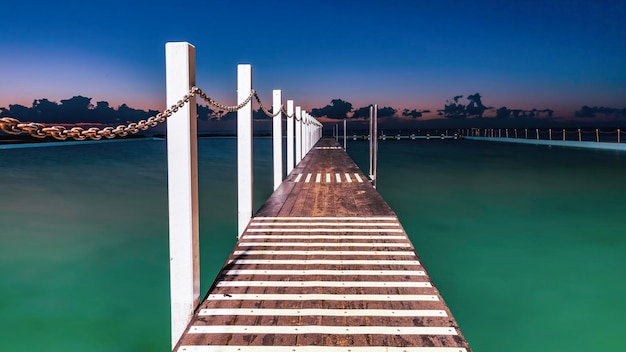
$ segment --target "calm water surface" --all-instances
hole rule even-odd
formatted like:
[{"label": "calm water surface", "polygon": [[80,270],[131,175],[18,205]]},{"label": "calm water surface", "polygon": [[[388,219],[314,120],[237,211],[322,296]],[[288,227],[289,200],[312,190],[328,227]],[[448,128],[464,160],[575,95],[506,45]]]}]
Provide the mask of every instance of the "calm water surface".
[{"label": "calm water surface", "polygon": [[[391,141],[380,144],[379,190],[401,219],[425,265],[475,351],[626,351],[626,323],[623,318],[626,308],[626,205],[626,153],[487,142],[434,140],[430,141]],[[367,166],[367,142],[353,145],[349,151],[363,166]]]},{"label": "calm water surface", "polygon": [[[449,305],[475,351],[613,351],[626,349],[626,325],[621,317],[626,311],[626,236],[623,201],[626,197],[626,153],[480,142],[433,140],[429,141],[387,141],[380,144],[379,191],[398,214],[438,288]],[[136,142],[26,149],[0,150],[0,293],[0,325],[2,349],[61,351],[169,351],[169,308],[166,169],[165,141]],[[205,292],[236,241],[236,189],[235,140],[229,137],[199,140],[202,288]],[[255,204],[258,208],[271,191],[271,140],[255,139]],[[363,168],[367,168],[367,142],[349,142],[348,151]]]}]

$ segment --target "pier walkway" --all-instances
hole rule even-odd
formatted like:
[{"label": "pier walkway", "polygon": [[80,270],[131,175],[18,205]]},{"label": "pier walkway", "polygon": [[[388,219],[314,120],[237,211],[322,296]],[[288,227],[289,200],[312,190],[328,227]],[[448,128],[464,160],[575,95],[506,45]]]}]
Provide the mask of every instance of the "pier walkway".
[{"label": "pier walkway", "polygon": [[455,320],[432,282],[395,214],[343,149],[332,139],[322,139],[304,158],[253,217],[174,350],[181,352],[331,352],[423,351],[461,352],[470,350]]}]

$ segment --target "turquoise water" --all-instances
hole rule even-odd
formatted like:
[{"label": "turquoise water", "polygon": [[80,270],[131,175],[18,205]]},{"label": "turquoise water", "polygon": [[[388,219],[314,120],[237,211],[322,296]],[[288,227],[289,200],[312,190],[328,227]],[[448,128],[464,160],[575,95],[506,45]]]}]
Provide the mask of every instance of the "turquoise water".
[{"label": "turquoise water", "polygon": [[[0,298],[1,350],[44,351],[170,351],[166,158],[164,141],[117,143],[25,149],[0,150]],[[206,291],[236,241],[236,191],[235,138],[215,138],[199,140],[199,169],[202,291]],[[271,147],[269,139],[255,139],[256,207],[271,194]]]},{"label": "turquoise water", "polygon": [[[616,152],[468,141],[393,141],[380,144],[378,186],[380,192],[399,216],[429,272],[475,351],[626,351],[626,326],[623,315],[626,311],[626,222],[624,201],[626,197],[626,153]],[[347,147],[349,152],[366,166],[368,142]]]},{"label": "turquoise water", "polygon": [[[626,350],[624,314],[626,291],[626,246],[624,213],[626,153],[467,141],[380,141],[379,190],[403,222],[426,266],[475,351],[557,351]],[[165,141],[137,142],[6,150],[0,150],[0,293],[0,325],[2,349],[61,351],[169,351],[169,309],[166,168]],[[236,193],[235,139],[212,138],[199,140],[200,219],[203,292],[207,289],[236,241]],[[255,139],[255,195],[257,208],[271,192],[271,140]],[[348,150],[363,168],[367,168],[367,142],[349,142]]]}]

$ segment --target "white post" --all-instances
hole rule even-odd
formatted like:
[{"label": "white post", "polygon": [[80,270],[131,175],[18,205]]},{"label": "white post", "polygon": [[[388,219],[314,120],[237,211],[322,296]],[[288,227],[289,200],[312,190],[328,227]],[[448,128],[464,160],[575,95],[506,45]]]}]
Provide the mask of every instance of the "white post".
[{"label": "white post", "polygon": [[[197,161],[197,137],[196,100],[193,96],[187,104],[174,113],[167,120],[168,186],[170,277],[171,316],[171,329],[172,349],[176,345],[188,325],[199,302],[200,281],[199,270],[198,174]],[[185,42],[166,43],[166,99],[168,107],[176,104],[195,84],[195,47]]]},{"label": "white post", "polygon": [[294,121],[293,117],[294,113],[294,104],[293,100],[288,100],[287,103],[287,164],[287,174],[290,174],[294,167]]},{"label": "white post", "polygon": [[306,117],[305,121],[304,119],[305,125],[305,151],[302,156],[307,155],[311,148],[310,141],[310,121],[311,117],[307,112]]},{"label": "white post", "polygon": [[343,128],[344,132],[343,139],[344,150],[347,150],[347,131],[346,127],[347,125],[347,121],[348,120],[344,119],[343,124]]},{"label": "white post", "polygon": [[370,106],[369,115],[369,175],[371,179],[373,175],[373,141],[375,137],[373,134],[373,109],[374,109],[373,105]]},{"label": "white post", "polygon": [[373,112],[373,121],[374,135],[376,136],[374,140],[373,149],[373,187],[376,188],[377,186],[377,164],[378,142],[377,134],[378,128],[378,122],[377,115],[378,105],[374,103]]},{"label": "white post", "polygon": [[[252,143],[252,106],[251,101],[237,112],[237,161],[238,183],[238,237],[241,237],[252,216],[253,198]],[[238,68],[237,103],[240,104],[247,99],[251,92],[252,88],[252,78],[251,65],[247,64],[239,64]]]},{"label": "white post", "polygon": [[282,113],[280,112],[282,108],[282,101],[281,90],[273,90],[273,109],[272,111],[275,115],[278,111],[278,115],[273,117],[273,149],[274,183],[274,191],[278,188],[282,181]]},{"label": "white post", "polygon": [[301,140],[302,134],[301,136],[302,118],[302,111],[300,106],[296,106],[295,115],[295,165],[299,164],[299,163],[302,158]]},{"label": "white post", "polygon": [[301,110],[301,124],[302,122],[301,129],[301,155],[300,153],[301,159],[303,159],[306,154],[306,126],[307,128],[306,122],[307,118],[307,114],[305,110]]}]

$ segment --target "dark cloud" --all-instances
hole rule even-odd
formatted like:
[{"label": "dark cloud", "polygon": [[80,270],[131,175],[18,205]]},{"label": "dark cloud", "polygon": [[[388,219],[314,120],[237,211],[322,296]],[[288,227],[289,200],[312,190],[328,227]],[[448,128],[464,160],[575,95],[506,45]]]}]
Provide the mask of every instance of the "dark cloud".
[{"label": "dark cloud", "polygon": [[620,108],[596,107],[590,107],[585,105],[581,109],[576,111],[575,114],[576,117],[594,117],[599,114],[606,116],[612,116],[610,115],[621,117],[626,117],[626,108],[618,109]]},{"label": "dark cloud", "polygon": [[397,111],[398,110],[391,107],[382,107],[384,108],[379,108],[378,111],[377,115],[379,118],[388,117],[393,117],[396,113]]},{"label": "dark cloud", "polygon": [[208,106],[204,105],[197,105],[197,110],[198,120],[203,121],[208,121],[212,119],[216,119],[222,115],[220,113],[213,110]]},{"label": "dark cloud", "polygon": [[38,122],[48,124],[99,123],[110,124],[134,122],[156,115],[159,111],[151,110],[146,111],[135,109],[123,104],[116,109],[110,107],[108,102],[100,101],[93,105],[90,98],[82,96],[75,96],[69,99],[61,100],[60,104],[45,99],[40,99],[34,100],[31,107],[26,107],[18,104],[10,105],[8,109],[4,108],[0,109],[0,116],[5,117],[12,117],[24,121]]},{"label": "dark cloud", "polygon": [[[495,111],[497,118],[509,118],[532,117],[552,117],[554,112],[552,109],[537,109],[535,108],[530,110],[518,109],[510,109],[504,106],[497,109],[485,106],[482,101],[482,96],[478,93],[467,96],[468,103],[465,106],[461,101],[462,95],[455,96],[452,100],[447,100],[443,110],[438,110],[438,115],[442,115],[448,118],[462,118],[475,117],[479,118],[483,117],[484,112],[488,110]],[[582,114],[588,114],[589,110],[583,109]]]},{"label": "dark cloud", "polygon": [[418,118],[423,116],[423,112],[415,109],[412,110],[406,109],[405,108],[402,112],[402,116],[407,117]]},{"label": "dark cloud", "polygon": [[468,116],[481,117],[482,117],[485,110],[487,110],[487,107],[482,104],[481,98],[482,98],[479,93],[474,93],[476,94],[470,95],[466,98],[471,102],[466,106],[466,112]]},{"label": "dark cloud", "polygon": [[330,104],[322,108],[313,108],[310,114],[316,117],[327,117],[333,119],[342,119],[347,118],[348,113],[351,112],[353,107],[351,103],[340,99],[333,99]]},{"label": "dark cloud", "polygon": [[479,117],[483,116],[484,111],[488,109],[482,102],[482,96],[478,93],[466,96],[469,104],[465,105],[459,101],[464,95],[458,95],[453,97],[452,101],[447,100],[443,110],[438,110],[439,115],[443,115],[448,118],[456,118]]},{"label": "dark cloud", "polygon": [[533,109],[529,110],[517,109],[509,109],[504,106],[496,109],[496,117],[501,119],[506,118],[513,118],[536,117],[552,117],[554,112],[553,110],[549,109]]},{"label": "dark cloud", "polygon": [[355,110],[352,116],[352,119],[356,119],[369,118],[370,107],[368,106],[366,107],[362,107],[358,109]]}]

